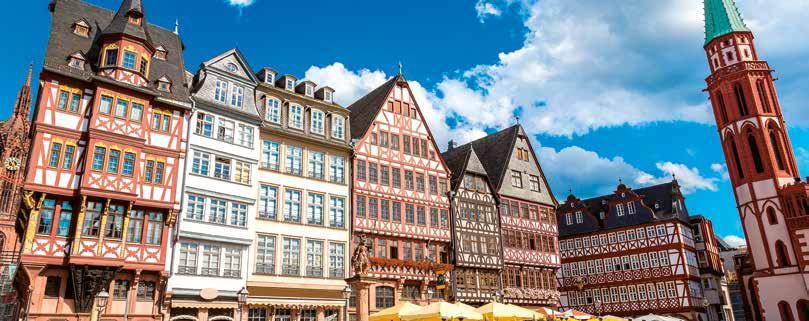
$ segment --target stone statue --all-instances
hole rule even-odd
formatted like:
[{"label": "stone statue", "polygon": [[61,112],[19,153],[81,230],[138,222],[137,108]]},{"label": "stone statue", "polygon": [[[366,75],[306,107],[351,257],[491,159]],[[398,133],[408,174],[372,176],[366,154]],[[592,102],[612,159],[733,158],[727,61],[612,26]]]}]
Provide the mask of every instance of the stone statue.
[{"label": "stone statue", "polygon": [[362,235],[359,242],[356,246],[353,253],[351,261],[352,266],[355,275],[363,276],[367,275],[367,273],[369,266],[368,249],[366,243],[366,236]]}]

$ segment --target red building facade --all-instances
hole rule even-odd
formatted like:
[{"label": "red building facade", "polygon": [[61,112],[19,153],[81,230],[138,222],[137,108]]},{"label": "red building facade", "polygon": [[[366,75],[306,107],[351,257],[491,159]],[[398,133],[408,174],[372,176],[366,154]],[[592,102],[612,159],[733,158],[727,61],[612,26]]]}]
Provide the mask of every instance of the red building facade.
[{"label": "red building facade", "polygon": [[652,313],[671,315],[688,320],[705,320],[699,268],[690,220],[678,183],[674,182],[633,190],[621,183],[612,194],[584,200],[569,195],[558,211],[562,265],[559,281],[562,306],[600,315],[607,314],[630,317]]},{"label": "red building facade", "polygon": [[440,275],[447,276],[450,270],[448,253],[450,241],[448,185],[449,171],[441,156],[431,133],[407,82],[402,75],[397,75],[350,106],[351,132],[355,149],[352,159],[354,170],[352,179],[353,215],[353,239],[351,248],[355,247],[361,236],[366,236],[371,265],[368,276],[379,281],[370,287],[369,305],[371,312],[394,305],[401,300],[427,302],[432,296],[444,298],[446,292],[438,282]]},{"label": "red building facade", "polygon": [[190,110],[182,57],[183,47],[177,34],[148,23],[141,0],[124,0],[116,13],[78,1],[56,0],[48,5],[52,16],[51,32],[42,72],[33,123],[33,142],[25,180],[23,201],[25,226],[19,282],[32,291],[20,295],[26,298],[24,312],[29,320],[89,320],[97,306],[95,298],[103,290],[110,294],[101,319],[120,320],[124,314],[143,320],[161,320],[160,307],[166,280],[164,274],[170,230],[180,205],[176,202],[185,144],[186,118]]},{"label": "red building facade", "polygon": [[746,273],[741,275],[742,284],[747,291],[746,300],[751,312],[750,320],[788,320],[809,319],[809,212],[809,183],[801,180],[774,85],[773,71],[767,62],[760,57],[751,31],[746,26],[734,4],[729,1],[705,0],[706,40],[704,47],[711,74],[706,78],[707,88],[710,97],[738,208],[748,246],[749,260],[740,260],[751,265],[738,267]]}]

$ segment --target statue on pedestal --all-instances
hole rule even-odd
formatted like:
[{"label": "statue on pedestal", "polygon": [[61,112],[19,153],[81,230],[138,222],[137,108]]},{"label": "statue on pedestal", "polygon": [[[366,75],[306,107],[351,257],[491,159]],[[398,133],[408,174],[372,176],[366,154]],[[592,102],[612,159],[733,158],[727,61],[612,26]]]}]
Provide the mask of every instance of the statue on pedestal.
[{"label": "statue on pedestal", "polygon": [[368,248],[366,244],[366,236],[362,235],[359,242],[356,246],[353,253],[351,261],[352,267],[355,275],[366,276],[369,268]]}]

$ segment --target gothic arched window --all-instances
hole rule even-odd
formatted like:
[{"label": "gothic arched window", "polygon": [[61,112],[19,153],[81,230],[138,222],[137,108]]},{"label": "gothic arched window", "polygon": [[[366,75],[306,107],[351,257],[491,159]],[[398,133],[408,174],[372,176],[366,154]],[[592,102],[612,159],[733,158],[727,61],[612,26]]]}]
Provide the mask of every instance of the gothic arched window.
[{"label": "gothic arched window", "polygon": [[783,152],[781,147],[780,140],[777,134],[775,129],[771,123],[769,126],[769,132],[770,142],[772,146],[775,156],[777,165],[779,170],[785,170],[785,164],[783,156]]},{"label": "gothic arched window", "polygon": [[744,173],[742,167],[740,158],[737,147],[734,140],[733,142],[731,137],[730,141],[731,147],[731,151],[733,155],[735,166],[738,174],[740,178],[744,178]]},{"label": "gothic arched window", "polygon": [[801,321],[809,321],[809,300],[803,299],[797,302],[797,307],[799,319]]},{"label": "gothic arched window", "polygon": [[718,106],[720,112],[721,118],[724,123],[728,122],[728,118],[724,99],[723,95],[721,91],[716,91],[715,94]]},{"label": "gothic arched window", "polygon": [[788,256],[788,252],[786,247],[784,243],[780,240],[778,240],[775,245],[776,259],[776,264],[778,267],[782,267],[789,266],[790,262]]},{"label": "gothic arched window", "polygon": [[778,304],[778,308],[781,316],[781,320],[784,321],[794,321],[794,317],[792,313],[791,309],[789,305],[786,301],[780,301]]},{"label": "gothic arched window", "polygon": [[759,97],[760,100],[763,105],[763,110],[767,113],[771,113],[772,111],[771,107],[770,102],[765,92],[765,88],[764,81],[760,79],[756,81],[756,85]]},{"label": "gothic arched window", "polygon": [[736,97],[737,103],[739,110],[741,116],[745,116],[749,113],[747,104],[741,84],[737,83],[734,86],[734,93]]},{"label": "gothic arched window", "polygon": [[773,208],[771,207],[770,206],[767,210],[767,216],[769,224],[773,225],[778,224],[778,220],[775,212]]},{"label": "gothic arched window", "polygon": [[759,149],[755,137],[752,132],[748,132],[747,136],[748,144],[750,149],[751,155],[753,159],[755,168],[757,173],[761,173],[764,172],[764,168]]}]

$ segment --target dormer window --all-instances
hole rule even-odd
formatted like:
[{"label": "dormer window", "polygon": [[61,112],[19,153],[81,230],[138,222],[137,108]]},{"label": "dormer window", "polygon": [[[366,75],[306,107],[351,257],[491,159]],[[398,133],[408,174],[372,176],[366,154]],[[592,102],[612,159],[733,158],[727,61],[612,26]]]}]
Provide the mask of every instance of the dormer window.
[{"label": "dormer window", "polygon": [[165,60],[167,59],[167,51],[161,46],[159,46],[156,50],[154,56],[156,59]]},{"label": "dormer window", "polygon": [[325,114],[321,111],[317,110],[312,110],[311,115],[311,131],[314,133],[323,135],[324,133]]},{"label": "dormer window", "polygon": [[148,67],[149,63],[148,59],[144,56],[142,56],[140,62],[139,68],[139,72],[145,77],[147,76],[148,72]]},{"label": "dormer window", "polygon": [[142,18],[140,16],[132,15],[130,14],[128,17],[128,21],[130,24],[137,25],[141,25]]},{"label": "dormer window", "polygon": [[328,102],[332,102],[332,92],[328,91],[324,91],[324,101]]},{"label": "dormer window", "polygon": [[85,37],[89,37],[90,25],[83,19],[74,23],[73,28],[73,33],[80,36]]},{"label": "dormer window", "polygon": [[129,69],[135,69],[135,65],[136,55],[135,53],[127,50],[124,50],[124,55],[122,67]]},{"label": "dormer window", "polygon": [[267,71],[265,73],[265,83],[270,84],[274,83],[275,79],[275,74],[271,72]]},{"label": "dormer window", "polygon": [[314,90],[313,86],[308,84],[306,85],[305,86],[305,95],[311,97],[313,96]]},{"label": "dormer window", "polygon": [[171,83],[169,79],[165,76],[164,76],[159,79],[157,84],[158,90],[166,92],[170,92],[171,90]]},{"label": "dormer window", "polygon": [[294,90],[295,82],[295,81],[291,79],[287,79],[286,82],[286,90],[290,90],[290,91]]},{"label": "dormer window", "polygon": [[70,67],[76,68],[79,69],[84,70],[84,68],[86,60],[84,56],[81,52],[77,52],[68,57],[68,62]]},{"label": "dormer window", "polygon": [[118,49],[119,48],[115,47],[113,48],[109,48],[105,50],[104,57],[105,57],[104,64],[105,67],[109,67],[116,66],[117,64],[118,53]]},{"label": "dormer window", "polygon": [[289,104],[289,126],[293,128],[299,129],[303,129],[303,107],[297,104]]}]

